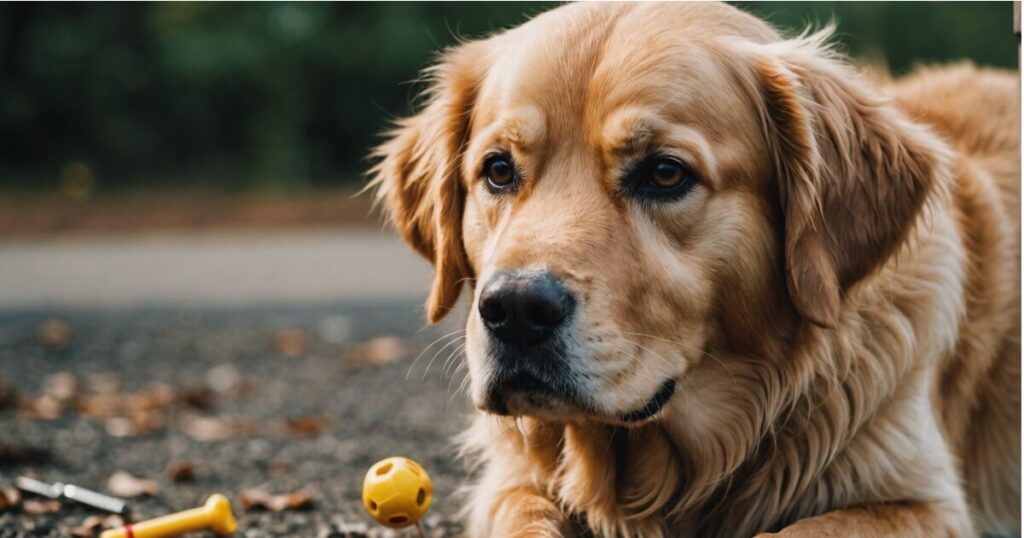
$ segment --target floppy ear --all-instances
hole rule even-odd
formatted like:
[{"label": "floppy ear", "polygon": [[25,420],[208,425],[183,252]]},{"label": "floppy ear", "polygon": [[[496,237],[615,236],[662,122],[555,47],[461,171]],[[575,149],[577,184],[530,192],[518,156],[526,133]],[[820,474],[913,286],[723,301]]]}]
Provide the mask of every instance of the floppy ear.
[{"label": "floppy ear", "polygon": [[890,256],[907,235],[929,193],[949,175],[948,148],[925,128],[909,121],[823,43],[832,30],[825,30],[809,37],[760,46],[755,65],[763,100],[762,121],[774,164],[784,218],[785,267],[789,292],[797,311],[806,319],[824,328],[836,325],[844,291],[872,272]]},{"label": "floppy ear", "polygon": [[417,115],[398,121],[395,129],[388,133],[388,140],[374,150],[372,156],[379,159],[371,171],[372,179],[368,187],[376,189],[375,198],[384,208],[390,220],[409,244],[433,264],[435,275],[426,306],[427,319],[431,324],[442,319],[457,301],[464,280],[472,276],[462,241],[461,225],[465,193],[459,177],[459,158],[468,135],[469,118],[475,97],[478,65],[472,43],[446,52],[439,63],[426,73],[431,85],[426,94],[427,104]]}]

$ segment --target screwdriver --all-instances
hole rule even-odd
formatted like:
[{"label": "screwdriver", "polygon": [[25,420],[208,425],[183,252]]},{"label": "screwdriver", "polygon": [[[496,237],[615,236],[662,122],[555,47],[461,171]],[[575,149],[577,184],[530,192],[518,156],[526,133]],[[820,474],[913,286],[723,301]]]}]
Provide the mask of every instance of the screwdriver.
[{"label": "screwdriver", "polygon": [[19,490],[53,499],[63,498],[116,514],[123,515],[127,514],[128,506],[126,501],[71,484],[67,484],[60,482],[50,484],[24,476],[16,477],[15,485]]}]

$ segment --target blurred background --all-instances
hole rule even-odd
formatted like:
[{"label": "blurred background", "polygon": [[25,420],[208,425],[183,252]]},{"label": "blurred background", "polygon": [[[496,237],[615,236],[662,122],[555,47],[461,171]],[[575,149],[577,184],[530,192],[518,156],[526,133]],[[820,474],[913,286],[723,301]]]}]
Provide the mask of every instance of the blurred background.
[{"label": "blurred background", "polygon": [[[133,499],[138,518],[196,506],[215,490],[230,496],[246,536],[394,536],[369,523],[358,500],[362,474],[376,459],[399,454],[419,460],[435,479],[435,506],[425,525],[431,537],[457,534],[455,488],[467,475],[447,441],[464,423],[462,339],[458,312],[439,327],[424,327],[422,305],[431,270],[373,216],[366,196],[352,197],[365,181],[366,154],[392,119],[414,112],[417,75],[444,46],[521,23],[554,3],[0,3],[0,536],[91,536],[116,523],[83,506],[12,496],[11,482],[19,475],[73,483]],[[965,60],[1016,69],[1017,48],[1010,2],[879,3],[767,2],[737,4],[792,33],[836,19],[839,40],[854,57],[902,74],[917,64]]]},{"label": "blurred background", "polygon": [[[412,82],[437,50],[462,38],[476,37],[519,23],[554,3],[263,3],[248,5],[176,2],[127,4],[4,3],[0,8],[0,183],[6,189],[45,191],[63,188],[69,196],[85,197],[147,187],[209,187],[233,192],[266,189],[288,192],[348,186],[361,181],[368,149],[391,118],[410,113],[418,87]],[[766,2],[737,4],[791,31],[835,18],[839,24],[839,38],[851,54],[887,63],[895,73],[903,73],[915,64],[969,59],[981,64],[1008,67],[1017,66],[1010,2],[892,3]]]}]

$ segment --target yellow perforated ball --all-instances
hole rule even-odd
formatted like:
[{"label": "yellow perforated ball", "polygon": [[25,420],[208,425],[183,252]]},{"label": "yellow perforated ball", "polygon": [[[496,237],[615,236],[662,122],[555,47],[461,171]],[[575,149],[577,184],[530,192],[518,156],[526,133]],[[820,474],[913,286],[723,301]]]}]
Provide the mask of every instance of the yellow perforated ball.
[{"label": "yellow perforated ball", "polygon": [[432,497],[432,483],[426,471],[417,463],[404,457],[392,457],[376,463],[368,470],[363,483],[363,504],[368,513],[381,524],[393,528],[402,528],[416,523],[428,510]]}]

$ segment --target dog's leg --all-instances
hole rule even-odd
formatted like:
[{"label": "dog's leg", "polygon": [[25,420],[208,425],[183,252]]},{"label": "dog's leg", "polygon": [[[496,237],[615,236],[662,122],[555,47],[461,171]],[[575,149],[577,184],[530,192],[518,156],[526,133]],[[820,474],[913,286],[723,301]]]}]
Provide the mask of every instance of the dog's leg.
[{"label": "dog's leg", "polygon": [[956,538],[974,536],[970,524],[964,515],[937,503],[885,503],[834,511],[798,521],[777,533],[760,534],[758,538],[773,536],[784,538],[881,538],[885,537],[902,538],[920,537],[925,538]]},{"label": "dog's leg", "polygon": [[559,538],[573,535],[568,519],[554,502],[543,495],[532,486],[526,485],[489,489],[486,484],[478,484],[470,494],[470,501],[467,521],[467,535],[472,538],[507,537],[525,538],[526,537]]},{"label": "dog's leg", "polygon": [[491,536],[552,538],[559,538],[572,535],[567,519],[555,503],[545,497],[531,487],[522,487],[505,493],[494,508]]},{"label": "dog's leg", "polygon": [[542,489],[554,470],[561,441],[561,427],[526,419],[514,423],[479,414],[461,440],[465,450],[483,459],[482,473],[476,482],[467,492],[467,505],[465,511],[467,536],[474,538],[539,536],[551,538],[573,535],[568,519],[557,504]]}]

